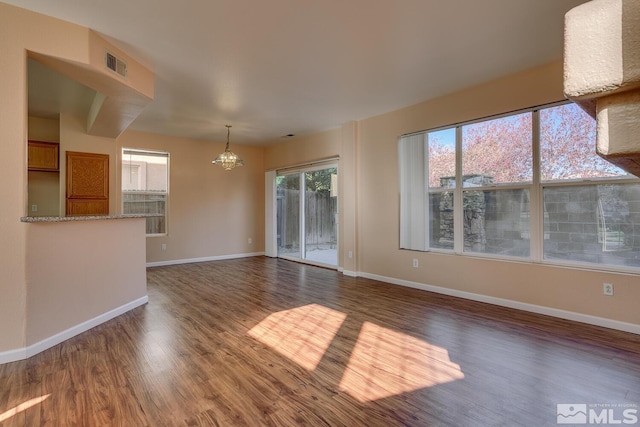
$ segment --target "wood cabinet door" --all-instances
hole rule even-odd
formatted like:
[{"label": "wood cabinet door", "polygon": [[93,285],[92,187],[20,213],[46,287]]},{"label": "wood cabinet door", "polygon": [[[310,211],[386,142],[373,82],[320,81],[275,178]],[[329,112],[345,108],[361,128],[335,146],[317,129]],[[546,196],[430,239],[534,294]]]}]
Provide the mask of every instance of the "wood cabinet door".
[{"label": "wood cabinet door", "polygon": [[66,156],[67,163],[66,172],[66,216],[94,215],[108,215],[109,211],[109,155],[101,154],[67,151]]},{"label": "wood cabinet door", "polygon": [[59,143],[36,141],[28,141],[28,169],[34,171],[59,171]]}]

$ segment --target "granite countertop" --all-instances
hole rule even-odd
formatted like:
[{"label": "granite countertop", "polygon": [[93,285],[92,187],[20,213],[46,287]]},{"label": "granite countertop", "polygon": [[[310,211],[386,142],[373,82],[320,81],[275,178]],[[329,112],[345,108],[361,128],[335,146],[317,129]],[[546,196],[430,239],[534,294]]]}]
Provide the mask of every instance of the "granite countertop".
[{"label": "granite countertop", "polygon": [[164,215],[150,214],[127,214],[125,215],[114,215],[92,216],[80,216],[58,217],[21,217],[20,220],[22,222],[31,223],[54,222],[65,222],[80,221],[101,220],[122,219],[155,217]]}]

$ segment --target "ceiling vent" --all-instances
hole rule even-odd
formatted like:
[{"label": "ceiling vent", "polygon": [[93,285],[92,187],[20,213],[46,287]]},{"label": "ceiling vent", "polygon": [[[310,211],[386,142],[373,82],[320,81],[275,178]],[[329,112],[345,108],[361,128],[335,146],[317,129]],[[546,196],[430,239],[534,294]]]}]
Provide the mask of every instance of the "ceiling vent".
[{"label": "ceiling vent", "polygon": [[105,59],[106,68],[114,72],[123,77],[127,78],[127,63],[122,59],[117,57],[110,52],[106,50]]}]

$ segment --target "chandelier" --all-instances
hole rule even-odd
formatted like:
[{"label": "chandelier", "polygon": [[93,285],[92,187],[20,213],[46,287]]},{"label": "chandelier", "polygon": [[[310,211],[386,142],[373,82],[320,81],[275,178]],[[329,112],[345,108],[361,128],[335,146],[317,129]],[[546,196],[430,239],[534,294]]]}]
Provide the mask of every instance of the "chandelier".
[{"label": "chandelier", "polygon": [[227,139],[225,151],[216,158],[212,163],[222,166],[226,170],[231,170],[235,168],[235,167],[244,166],[244,161],[239,158],[236,154],[230,151],[229,144],[230,131],[231,125],[225,125],[227,128]]}]

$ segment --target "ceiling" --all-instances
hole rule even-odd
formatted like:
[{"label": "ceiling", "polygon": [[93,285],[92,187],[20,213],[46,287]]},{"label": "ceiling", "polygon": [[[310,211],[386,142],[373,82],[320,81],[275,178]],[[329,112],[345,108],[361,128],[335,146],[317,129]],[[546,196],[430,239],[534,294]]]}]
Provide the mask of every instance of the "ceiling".
[{"label": "ceiling", "polygon": [[[586,0],[402,0],[373,2],[369,0],[281,0],[259,1],[235,0],[190,0],[182,3],[172,0],[2,0],[7,3],[49,15],[93,29],[153,71],[156,76],[155,99],[131,125],[131,129],[178,136],[220,141],[226,138],[225,124],[232,124],[232,142],[242,144],[261,145],[276,141],[288,134],[303,135],[338,127],[347,122],[377,115],[560,59],[562,55],[564,13]],[[73,84],[44,67],[32,72],[30,65],[29,108],[41,115],[54,114],[56,108],[74,112],[91,96],[85,88],[56,86]]]}]

